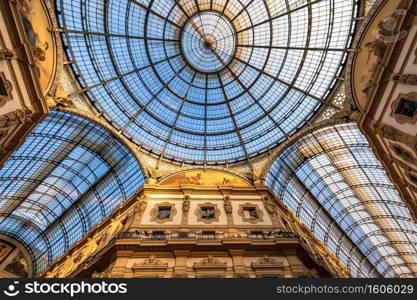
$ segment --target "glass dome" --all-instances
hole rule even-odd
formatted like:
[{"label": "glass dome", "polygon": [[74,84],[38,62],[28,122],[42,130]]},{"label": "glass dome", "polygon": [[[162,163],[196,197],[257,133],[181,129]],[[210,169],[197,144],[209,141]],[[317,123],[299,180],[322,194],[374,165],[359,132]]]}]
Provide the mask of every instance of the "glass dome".
[{"label": "glass dome", "polygon": [[249,159],[267,151],[284,141],[318,113],[323,106],[332,106],[328,97],[342,70],[358,10],[357,1],[349,0],[278,0],[272,1],[244,0],[57,0],[57,11],[68,55],[83,90],[100,113],[119,131],[142,147],[156,154],[176,161],[200,164],[224,164]]}]

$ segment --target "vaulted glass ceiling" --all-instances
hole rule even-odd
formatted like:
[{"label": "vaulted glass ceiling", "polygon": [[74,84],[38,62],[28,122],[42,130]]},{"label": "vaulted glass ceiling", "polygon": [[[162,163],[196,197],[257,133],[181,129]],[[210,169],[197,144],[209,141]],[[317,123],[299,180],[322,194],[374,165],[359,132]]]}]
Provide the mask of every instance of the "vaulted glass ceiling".
[{"label": "vaulted glass ceiling", "polygon": [[352,36],[354,19],[357,15],[357,0],[276,0],[272,1],[250,0],[56,0],[58,16],[69,58],[83,90],[95,106],[114,127],[137,144],[154,153],[173,160],[201,164],[221,164],[249,159],[274,147],[288,138],[325,106],[332,106],[328,97],[341,71]]},{"label": "vaulted glass ceiling", "polygon": [[0,170],[0,233],[10,236],[26,246],[32,257],[35,273],[42,271],[56,258],[61,255],[72,245],[86,234],[90,229],[113,211],[116,207],[135,193],[144,183],[143,173],[138,162],[128,149],[105,129],[86,119],[67,113],[54,111],[34,129],[22,146],[11,156]]},{"label": "vaulted glass ceiling", "polygon": [[408,209],[401,199],[382,166],[373,153],[368,143],[355,124],[341,124],[317,130],[300,138],[285,149],[277,158],[268,173],[266,183],[275,193],[311,231],[314,235],[324,243],[356,277],[374,277],[378,275],[386,277],[417,277],[417,225],[413,220]]}]

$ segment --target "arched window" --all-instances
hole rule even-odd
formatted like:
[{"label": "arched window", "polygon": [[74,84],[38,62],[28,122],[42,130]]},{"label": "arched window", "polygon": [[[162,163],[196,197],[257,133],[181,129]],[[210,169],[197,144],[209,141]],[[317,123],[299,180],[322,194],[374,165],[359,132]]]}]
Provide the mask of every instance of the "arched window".
[{"label": "arched window", "polygon": [[33,259],[35,273],[42,271],[56,258],[87,233],[95,225],[112,212],[114,208],[134,194],[144,183],[144,176],[138,161],[125,145],[104,128],[84,118],[65,112],[54,111],[36,127],[23,144],[7,161],[0,171],[0,232],[18,241],[27,247]]},{"label": "arched window", "polygon": [[390,277],[417,276],[417,224],[413,221],[409,211],[364,137],[355,124],[340,124],[320,129],[305,135],[288,146],[275,160],[267,175],[266,183],[273,191],[313,233],[318,238],[335,254],[354,276],[365,277],[383,276]]}]

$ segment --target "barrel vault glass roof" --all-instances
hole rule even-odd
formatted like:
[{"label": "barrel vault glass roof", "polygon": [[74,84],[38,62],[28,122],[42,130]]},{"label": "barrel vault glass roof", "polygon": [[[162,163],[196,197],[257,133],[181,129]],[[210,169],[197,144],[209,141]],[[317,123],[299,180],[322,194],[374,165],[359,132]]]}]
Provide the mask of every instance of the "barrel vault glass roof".
[{"label": "barrel vault glass roof", "polygon": [[413,220],[408,209],[400,198],[398,193],[388,178],[382,166],[373,153],[368,143],[355,124],[341,124],[317,130],[299,139],[286,148],[276,159],[268,173],[266,183],[275,193],[311,231],[314,235],[324,243],[356,277],[417,277],[417,225]]},{"label": "barrel vault glass roof", "polygon": [[35,272],[43,271],[55,258],[61,255],[73,244],[87,233],[87,231],[111,213],[114,208],[134,194],[144,184],[144,177],[138,162],[128,149],[103,128],[85,119],[68,113],[53,112],[37,126],[24,143],[8,160],[0,170],[0,233],[10,236],[25,245],[32,257]]},{"label": "barrel vault glass roof", "polygon": [[94,105],[115,128],[139,145],[156,154],[176,161],[200,164],[221,164],[245,160],[263,153],[284,141],[318,113],[325,106],[332,106],[328,97],[336,82],[336,77],[341,73],[354,28],[354,18],[358,15],[357,0],[276,0],[272,1],[250,0],[56,0],[58,17],[69,59],[83,90]]}]

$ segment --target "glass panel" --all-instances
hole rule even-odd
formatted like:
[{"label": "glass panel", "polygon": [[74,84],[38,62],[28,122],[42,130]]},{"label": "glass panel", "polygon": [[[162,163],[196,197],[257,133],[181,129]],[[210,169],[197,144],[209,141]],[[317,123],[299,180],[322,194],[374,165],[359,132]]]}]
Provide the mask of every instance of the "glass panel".
[{"label": "glass panel", "polygon": [[169,159],[199,164],[219,164],[244,160],[266,152],[284,141],[317,113],[326,101],[342,69],[352,38],[359,1],[349,0],[298,1],[292,0],[256,1],[212,1],[158,0],[150,1],[116,0],[56,0],[66,50],[82,87],[88,89],[87,95],[97,108],[112,125],[138,144]]},{"label": "glass panel", "polygon": [[384,276],[388,277],[415,276],[417,272],[417,225],[413,220],[408,209],[400,197],[398,192],[389,179],[383,167],[373,153],[367,141],[354,124],[341,124],[317,130],[300,138],[285,149],[277,158],[268,173],[266,183],[275,193],[312,232],[318,238],[348,267],[354,276],[367,277]]},{"label": "glass panel", "polygon": [[85,119],[68,113],[54,111],[37,126],[18,150],[9,158],[0,172],[0,232],[19,241],[28,248],[35,264],[35,272],[43,271],[55,258],[61,255],[95,225],[112,212],[114,208],[134,194],[144,183],[144,177],[138,162],[129,150],[110,133],[103,128]]}]

